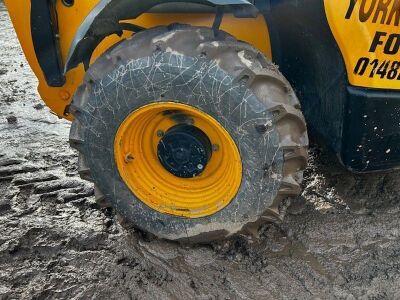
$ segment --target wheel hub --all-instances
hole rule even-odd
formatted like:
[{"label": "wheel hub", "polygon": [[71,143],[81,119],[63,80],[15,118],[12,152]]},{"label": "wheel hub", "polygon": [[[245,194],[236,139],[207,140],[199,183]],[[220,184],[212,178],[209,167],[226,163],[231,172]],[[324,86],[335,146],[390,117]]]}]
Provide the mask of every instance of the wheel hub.
[{"label": "wheel hub", "polygon": [[180,124],[169,129],[159,142],[158,147],[158,158],[165,169],[175,176],[183,178],[189,178],[199,176],[204,170],[212,155],[212,146],[210,140],[204,132],[198,128],[192,125]]},{"label": "wheel hub", "polygon": [[116,134],[114,144],[114,154],[116,163],[120,176],[136,197],[149,207],[161,213],[188,218],[198,218],[212,215],[224,209],[234,198],[241,185],[242,177],[242,165],[239,151],[234,141],[221,124],[209,115],[200,110],[186,104],[171,102],[161,102],[146,105],[141,107],[129,114],[121,124]]}]

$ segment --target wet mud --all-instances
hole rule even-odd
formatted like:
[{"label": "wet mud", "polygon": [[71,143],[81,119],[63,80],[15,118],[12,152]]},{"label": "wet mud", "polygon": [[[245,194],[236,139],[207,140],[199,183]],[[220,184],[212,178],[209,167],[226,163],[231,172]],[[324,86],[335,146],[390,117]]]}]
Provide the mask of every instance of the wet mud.
[{"label": "wet mud", "polygon": [[0,1],[0,299],[258,299],[400,299],[400,172],[368,175],[352,175],[339,166],[327,151],[315,146],[311,149],[311,163],[306,172],[303,195],[293,200],[284,223],[264,227],[259,241],[252,241],[244,237],[212,245],[189,247],[163,241],[150,239],[142,233],[121,228],[113,211],[99,209],[94,201],[92,185],[80,179],[77,173],[77,153],[68,146],[69,122],[57,118],[44,106],[36,92],[37,83],[22,54],[6,12]]}]

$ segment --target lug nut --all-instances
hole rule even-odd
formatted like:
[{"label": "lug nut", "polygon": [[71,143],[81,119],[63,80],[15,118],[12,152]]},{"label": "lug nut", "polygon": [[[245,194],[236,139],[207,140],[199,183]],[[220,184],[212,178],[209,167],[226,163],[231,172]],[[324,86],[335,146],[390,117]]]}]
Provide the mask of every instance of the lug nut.
[{"label": "lug nut", "polygon": [[164,132],[163,130],[158,130],[157,132],[157,136],[161,138],[162,137],[163,137],[165,133]]},{"label": "lug nut", "polygon": [[187,119],[186,117],[185,123],[188,125],[193,125],[194,123],[194,119],[189,117]]},{"label": "lug nut", "polygon": [[129,153],[125,155],[125,162],[128,163],[132,161],[133,159],[134,161],[134,158],[131,153]]}]

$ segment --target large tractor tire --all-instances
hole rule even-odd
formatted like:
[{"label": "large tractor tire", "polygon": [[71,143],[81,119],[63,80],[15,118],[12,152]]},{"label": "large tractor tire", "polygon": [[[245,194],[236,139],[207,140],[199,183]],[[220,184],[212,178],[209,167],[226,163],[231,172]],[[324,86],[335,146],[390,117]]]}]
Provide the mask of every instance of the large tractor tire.
[{"label": "large tractor tire", "polygon": [[258,227],[268,221],[281,220],[286,199],[297,196],[301,190],[302,172],[306,166],[308,140],[305,122],[294,91],[275,66],[256,49],[224,32],[215,33],[209,28],[177,24],[143,31],[120,43],[101,56],[88,70],[83,83],[76,92],[69,111],[76,117],[71,127],[70,144],[79,151],[79,172],[83,179],[94,181],[99,205],[112,207],[126,221],[135,227],[164,239],[197,242],[205,242],[225,238],[235,234],[256,232]]}]

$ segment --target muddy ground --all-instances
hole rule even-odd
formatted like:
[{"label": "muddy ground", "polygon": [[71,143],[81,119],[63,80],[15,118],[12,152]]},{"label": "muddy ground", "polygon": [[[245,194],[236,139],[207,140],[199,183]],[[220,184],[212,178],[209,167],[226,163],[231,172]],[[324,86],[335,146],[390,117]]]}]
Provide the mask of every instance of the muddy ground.
[{"label": "muddy ground", "polygon": [[0,299],[191,299],[400,299],[400,173],[356,176],[344,171],[327,152],[317,147],[312,147],[312,161],[306,173],[305,191],[289,209],[289,214],[283,224],[266,226],[259,242],[252,242],[242,238],[220,244],[194,247],[185,247],[172,243],[154,240],[150,241],[137,232],[128,232],[119,226],[111,211],[99,211],[94,202],[92,185],[79,179],[76,168],[77,154],[67,146],[69,123],[54,116],[43,105],[36,91],[37,83],[24,58],[5,10],[0,2]]}]

